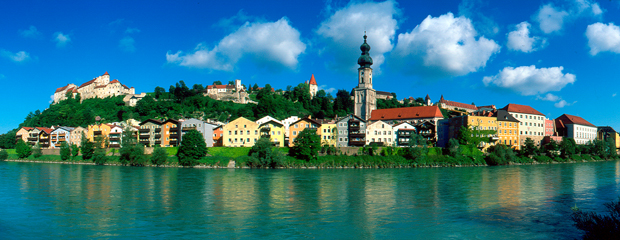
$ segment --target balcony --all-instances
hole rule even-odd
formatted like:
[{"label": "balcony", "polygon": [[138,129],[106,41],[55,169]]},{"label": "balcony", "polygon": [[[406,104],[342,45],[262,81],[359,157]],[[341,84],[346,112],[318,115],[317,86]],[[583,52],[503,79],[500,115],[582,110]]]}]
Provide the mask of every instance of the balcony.
[{"label": "balcony", "polygon": [[116,136],[111,136],[109,139],[109,141],[120,141],[120,137]]},{"label": "balcony", "polygon": [[161,132],[161,128],[157,128],[153,131],[156,133],[160,133]]},{"label": "balcony", "polygon": [[38,141],[38,138],[36,137],[28,137],[27,140],[30,141]]},{"label": "balcony", "polygon": [[174,140],[172,140],[168,143],[172,146],[176,146],[178,143],[178,141]]},{"label": "balcony", "polygon": [[364,141],[355,141],[351,140],[350,142],[349,140],[349,146],[364,146],[366,142]]},{"label": "balcony", "polygon": [[102,135],[102,131],[94,131],[94,135],[97,136],[98,135]]},{"label": "balcony", "polygon": [[147,140],[150,138],[150,135],[141,135],[140,138],[140,140],[144,139],[148,139]]},{"label": "balcony", "polygon": [[51,145],[48,143],[41,143],[40,146],[46,148],[47,148]]},{"label": "balcony", "polygon": [[120,148],[120,144],[110,144],[109,147],[112,148]]},{"label": "balcony", "polygon": [[351,138],[361,138],[361,139],[365,138],[365,134],[363,133],[349,133],[348,137]]},{"label": "balcony", "polygon": [[149,133],[150,131],[150,129],[139,129],[139,132],[142,133]]},{"label": "balcony", "polygon": [[156,134],[155,133],[154,138],[161,138],[161,134]]},{"label": "balcony", "polygon": [[159,145],[161,144],[161,140],[156,140],[154,143],[154,144]]}]

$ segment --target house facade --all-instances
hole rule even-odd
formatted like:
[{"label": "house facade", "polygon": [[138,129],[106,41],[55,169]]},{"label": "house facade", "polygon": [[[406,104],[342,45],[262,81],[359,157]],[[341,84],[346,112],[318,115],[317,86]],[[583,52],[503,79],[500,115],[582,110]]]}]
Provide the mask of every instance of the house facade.
[{"label": "house facade", "polygon": [[505,110],[510,114],[519,121],[519,145],[524,145],[524,143],[527,138],[531,138],[535,143],[536,145],[540,145],[542,140],[545,135],[545,115],[541,113],[530,106],[515,104],[510,103],[501,110]]},{"label": "house facade", "polygon": [[223,126],[223,146],[230,147],[252,147],[257,141],[260,136],[258,129],[258,124],[255,122],[242,117],[240,117]]},{"label": "house facade", "polygon": [[308,118],[303,118],[293,123],[289,126],[289,141],[288,146],[290,147],[294,146],[294,141],[304,129],[308,128],[312,129],[320,136],[319,128],[321,127],[321,123],[312,119]]},{"label": "house facade", "polygon": [[555,119],[555,123],[558,130],[559,135],[564,137],[573,138],[576,144],[582,145],[592,141],[597,138],[597,127],[584,119],[578,116],[564,114],[559,117]]},{"label": "house facade", "polygon": [[382,146],[393,146],[394,142],[393,126],[383,121],[379,120],[368,124],[366,130],[366,137],[365,135],[367,145],[374,144]]}]

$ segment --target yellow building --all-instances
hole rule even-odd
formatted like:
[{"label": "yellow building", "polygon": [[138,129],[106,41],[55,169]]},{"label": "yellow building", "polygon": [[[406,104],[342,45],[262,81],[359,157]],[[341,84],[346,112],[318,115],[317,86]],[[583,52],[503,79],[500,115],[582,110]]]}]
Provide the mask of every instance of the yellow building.
[{"label": "yellow building", "polygon": [[[492,116],[467,116],[468,123],[468,127],[472,130],[473,137],[478,137],[484,140],[481,144],[482,151],[485,151],[489,147],[494,145],[499,139],[497,136],[498,127],[497,118]],[[488,131],[495,131],[495,134],[488,134]]]},{"label": "yellow building", "polygon": [[90,125],[88,126],[87,137],[89,141],[94,142],[96,137],[101,136],[105,139],[106,138],[107,138],[111,130],[111,126],[107,124],[100,124],[96,125]]},{"label": "yellow building", "polygon": [[223,126],[223,145],[227,147],[252,147],[257,141],[260,136],[258,129],[258,124],[243,117],[240,117]]},{"label": "yellow building", "polygon": [[28,142],[28,138],[30,133],[34,128],[30,127],[22,127],[16,132],[16,136],[15,140],[16,142],[20,139],[21,139],[25,142]]},{"label": "yellow building", "polygon": [[320,128],[322,124],[314,120],[307,118],[303,118],[289,125],[289,147],[295,146],[294,145],[294,141],[297,137],[301,131],[302,131],[307,128],[315,129],[317,133],[317,135],[321,136],[321,132],[320,134],[319,129]]},{"label": "yellow building", "polygon": [[337,124],[336,122],[332,120],[333,121],[327,121],[323,122],[319,128],[319,130],[321,138],[321,145],[323,145],[336,146],[337,142],[338,132],[337,128]]},{"label": "yellow building", "polygon": [[283,124],[278,122],[278,121],[273,120],[269,120],[269,121],[263,123],[258,126],[259,132],[261,137],[269,137],[274,146],[281,147],[285,146],[284,145],[284,141],[285,129]]},{"label": "yellow building", "polygon": [[499,110],[493,115],[497,118],[498,126],[498,139],[499,137],[498,143],[504,145],[509,146],[517,150],[521,149],[520,148],[519,129],[519,123],[520,121],[515,118],[505,110]]}]

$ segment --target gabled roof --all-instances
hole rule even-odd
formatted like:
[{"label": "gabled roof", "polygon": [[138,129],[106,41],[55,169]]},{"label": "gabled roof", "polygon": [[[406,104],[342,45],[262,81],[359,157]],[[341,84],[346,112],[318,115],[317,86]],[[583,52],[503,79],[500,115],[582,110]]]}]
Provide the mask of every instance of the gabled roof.
[{"label": "gabled roof", "polygon": [[509,112],[521,113],[528,114],[539,115],[544,116],[544,114],[543,114],[529,106],[510,103],[511,104],[506,105],[502,110],[506,110]]},{"label": "gabled roof", "polygon": [[107,71],[102,75],[109,75]]},{"label": "gabled roof", "polygon": [[38,129],[42,132],[47,133],[45,134],[50,134],[54,129],[42,127],[37,127],[37,129]]},{"label": "gabled roof", "polygon": [[564,114],[562,115],[555,120],[557,120],[561,121],[564,124],[576,124],[588,126],[593,127],[597,127],[584,119],[578,116],[568,115],[569,114]]},{"label": "gabled roof", "polygon": [[602,132],[611,132],[615,133],[616,132],[612,127],[608,126],[599,126],[598,128],[597,126],[597,131]]},{"label": "gabled roof", "polygon": [[29,127],[21,127],[24,129],[28,131],[30,131],[35,128]]},{"label": "gabled roof", "polygon": [[403,123],[396,124],[392,127],[395,128],[401,128],[404,124],[405,126],[409,126],[412,128],[406,128],[409,129],[416,129],[414,128],[416,127],[411,124],[407,122],[401,122]]},{"label": "gabled roof", "polygon": [[179,120],[173,119],[168,119],[165,121],[161,123],[164,124],[170,122],[174,124],[179,124],[180,122]]},{"label": "gabled roof", "polygon": [[294,122],[290,125],[293,125],[299,122],[303,121],[307,121],[313,123],[317,125],[317,127],[320,127],[322,124],[319,122],[315,120],[305,117],[305,118],[300,119],[295,122]]},{"label": "gabled roof", "polygon": [[144,121],[139,124],[139,125],[143,125],[147,123],[147,122],[151,122],[156,124],[158,125],[162,125],[162,122],[158,120],[152,119],[148,119]]},{"label": "gabled roof", "polygon": [[337,122],[340,122],[346,119],[350,119],[352,118],[357,120],[358,121],[362,122],[366,122],[365,120],[359,117],[354,115],[355,114],[350,114],[348,115],[343,117],[337,120]]},{"label": "gabled roof", "polygon": [[273,119],[269,119],[268,121],[264,122],[261,124],[258,125],[261,126],[266,124],[269,123],[274,123],[281,126],[284,126],[284,124],[278,121]]},{"label": "gabled roof", "polygon": [[394,108],[388,109],[376,109],[371,112],[371,117],[369,120],[373,121],[380,120],[399,120],[425,118],[434,118],[436,117],[443,118],[443,115],[440,110],[438,106],[417,106],[415,107]]},{"label": "gabled roof", "polygon": [[116,79],[112,80],[109,84],[118,83],[120,84],[120,82]]},{"label": "gabled roof", "polygon": [[500,109],[500,110],[495,111],[494,115],[497,119],[497,121],[504,121],[517,122],[521,122],[515,118],[510,114],[509,114],[507,110]]},{"label": "gabled roof", "polygon": [[314,74],[313,75],[312,73],[311,78],[309,82],[310,85],[317,85],[317,83],[315,79]]},{"label": "gabled roof", "polygon": [[207,89],[214,89],[212,88],[219,89],[224,89],[224,88],[228,89],[232,89],[236,88],[232,85],[209,85],[208,84]]}]

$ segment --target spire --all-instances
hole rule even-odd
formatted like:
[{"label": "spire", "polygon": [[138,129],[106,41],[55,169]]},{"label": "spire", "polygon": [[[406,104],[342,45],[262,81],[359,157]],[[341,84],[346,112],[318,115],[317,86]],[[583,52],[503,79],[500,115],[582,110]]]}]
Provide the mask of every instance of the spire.
[{"label": "spire", "polygon": [[102,75],[109,75],[107,71]]},{"label": "spire", "polygon": [[362,52],[361,56],[358,59],[358,63],[360,66],[360,68],[370,68],[370,67],[373,63],[373,61],[369,54],[369,50],[372,48],[367,44],[367,40],[366,32],[365,35],[362,37],[364,38],[364,42],[360,47],[360,49]]},{"label": "spire", "polygon": [[309,82],[310,85],[318,85],[313,74],[312,74],[311,78]]},{"label": "spire", "polygon": [[427,93],[425,100],[430,100],[430,97]]},{"label": "spire", "polygon": [[441,102],[445,101],[444,97],[442,96],[444,95],[441,95],[440,102]]}]

